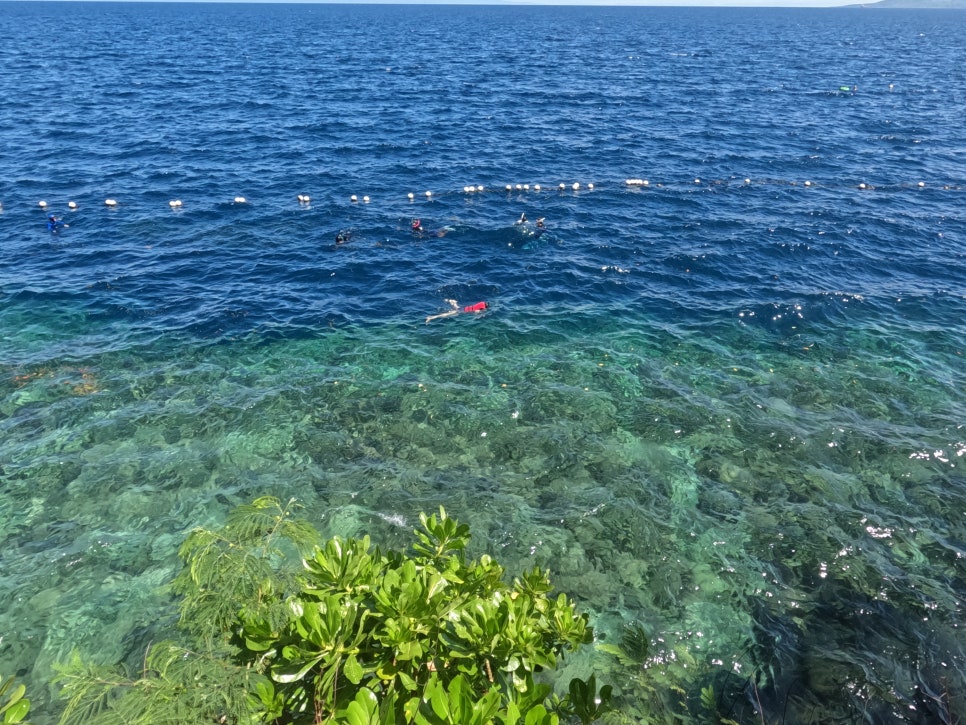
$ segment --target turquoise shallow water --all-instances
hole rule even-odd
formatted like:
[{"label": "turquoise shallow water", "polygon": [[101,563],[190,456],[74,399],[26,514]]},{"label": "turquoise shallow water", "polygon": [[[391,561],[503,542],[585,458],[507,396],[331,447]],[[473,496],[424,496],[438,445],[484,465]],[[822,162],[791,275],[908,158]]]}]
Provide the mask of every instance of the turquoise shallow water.
[{"label": "turquoise shallow water", "polygon": [[[801,712],[840,712],[855,712],[854,699],[878,710],[890,696],[909,704],[918,686],[955,681],[960,664],[963,478],[956,467],[966,452],[959,399],[947,381],[922,374],[924,367],[952,370],[959,352],[893,344],[881,333],[830,334],[812,348],[776,344],[770,333],[738,325],[715,333],[656,325],[631,330],[603,321],[587,336],[537,318],[542,334],[491,320],[454,321],[460,332],[393,327],[335,332],[315,340],[250,340],[191,348],[139,349],[31,368],[29,381],[10,384],[5,397],[5,619],[17,634],[4,640],[7,661],[30,663],[39,674],[76,647],[101,659],[125,658],[158,632],[157,612],[170,612],[160,588],[174,570],[173,551],[190,526],[216,523],[229,506],[265,492],[301,500],[326,532],[403,542],[418,513],[441,504],[472,524],[480,548],[497,553],[513,571],[535,563],[552,568],[556,583],[593,611],[602,635],[615,637],[624,622],[643,622],[655,640],[655,666],[680,685],[718,670],[756,677],[772,711]],[[680,649],[694,656],[693,672],[673,664]],[[858,686],[848,707],[840,686],[848,677]]]},{"label": "turquoise shallow water", "polygon": [[[741,721],[824,722],[941,722],[966,708],[963,618],[966,488],[965,287],[961,122],[965,85],[961,13],[579,8],[475,8],[2,3],[4,107],[0,231],[0,672],[16,673],[33,688],[38,724],[55,720],[50,668],[76,650],[97,661],[134,663],[173,620],[164,586],[176,570],[176,549],[191,527],[217,524],[231,507],[263,494],[298,498],[323,532],[404,543],[419,514],[441,506],[473,527],[476,550],[494,553],[513,572],[539,563],[591,613],[601,640],[616,641],[626,625],[642,624],[652,644],[646,670],[627,671],[602,653],[589,652],[569,665],[614,681],[627,713],[645,705],[663,723],[713,683],[724,714]],[[488,312],[424,323],[450,299],[490,302]],[[71,225],[52,235],[45,227],[40,198]],[[549,220],[546,234],[514,222],[522,212]],[[39,44],[51,22],[64,29]],[[411,234],[414,216],[430,231]]]}]

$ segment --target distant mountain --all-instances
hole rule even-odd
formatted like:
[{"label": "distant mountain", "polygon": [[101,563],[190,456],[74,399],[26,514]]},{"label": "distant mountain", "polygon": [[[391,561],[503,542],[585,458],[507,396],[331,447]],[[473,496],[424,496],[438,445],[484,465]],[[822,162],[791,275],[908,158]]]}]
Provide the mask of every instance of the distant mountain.
[{"label": "distant mountain", "polygon": [[863,3],[848,7],[863,7],[872,9],[885,8],[926,9],[966,9],[966,0],[880,0],[879,2]]}]

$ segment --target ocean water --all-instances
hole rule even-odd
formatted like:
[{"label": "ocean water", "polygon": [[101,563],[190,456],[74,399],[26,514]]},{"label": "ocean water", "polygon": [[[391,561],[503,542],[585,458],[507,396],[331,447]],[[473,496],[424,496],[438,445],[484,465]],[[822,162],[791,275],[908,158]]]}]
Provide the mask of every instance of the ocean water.
[{"label": "ocean water", "polygon": [[[539,564],[591,614],[600,641],[617,642],[626,626],[643,625],[651,644],[646,668],[631,671],[593,650],[568,663],[567,675],[593,672],[614,684],[629,722],[699,719],[701,687],[714,686],[719,714],[743,723],[952,723],[966,711],[966,360],[966,143],[966,14],[960,11],[0,2],[0,671],[30,685],[36,724],[54,722],[60,706],[49,683],[53,666],[76,650],[94,661],[136,663],[173,621],[164,585],[177,569],[176,547],[195,525],[216,525],[232,507],[263,494],[296,498],[324,532],[402,544],[422,512],[442,506],[473,529],[476,551],[494,553],[513,573]],[[449,308],[448,298],[489,309],[424,322]],[[48,232],[39,200],[68,225]]]}]

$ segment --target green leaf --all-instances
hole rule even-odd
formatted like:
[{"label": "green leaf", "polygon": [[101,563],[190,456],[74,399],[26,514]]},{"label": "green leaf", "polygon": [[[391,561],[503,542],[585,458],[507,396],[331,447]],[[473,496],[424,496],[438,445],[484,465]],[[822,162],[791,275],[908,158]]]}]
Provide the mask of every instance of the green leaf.
[{"label": "green leaf", "polygon": [[400,670],[397,675],[401,682],[404,687],[409,691],[415,691],[417,688],[417,684],[415,680],[407,673]]},{"label": "green leaf", "polygon": [[558,725],[559,719],[554,713],[549,713],[543,705],[537,705],[527,712],[525,719],[525,725]]},{"label": "green leaf", "polygon": [[363,688],[357,693],[355,699],[347,706],[345,715],[349,725],[380,725],[380,718],[378,700],[375,694],[367,688]]},{"label": "green leaf", "polygon": [[409,661],[415,658],[421,657],[423,653],[423,648],[419,641],[412,640],[407,642],[402,643],[397,646],[397,659],[403,661]]},{"label": "green leaf", "polygon": [[418,711],[422,703],[422,699],[419,697],[412,697],[404,703],[403,707],[405,715],[405,723],[413,723],[416,719]]},{"label": "green leaf", "polygon": [[[1,712],[5,710],[10,706],[23,698],[26,692],[26,686],[20,683],[7,697],[7,703],[0,711]],[[8,683],[12,683],[12,679]]]},{"label": "green leaf", "polygon": [[448,695],[437,678],[434,677],[427,686],[424,696],[428,696],[429,701],[435,714],[442,720],[447,721],[450,714],[449,699]]},{"label": "green leaf", "polygon": [[30,707],[30,702],[26,699],[20,699],[15,703],[8,707],[3,713],[4,717],[3,722],[8,724],[19,723],[25,718],[29,711]]},{"label": "green leaf", "polygon": [[639,663],[644,663],[647,659],[649,651],[650,645],[649,639],[646,632],[642,626],[638,624],[633,624],[625,626],[621,641],[621,646],[630,658]]},{"label": "green leaf", "polygon": [[599,651],[616,656],[614,657],[622,658],[627,656],[624,650],[618,646],[607,643],[598,643],[596,647]]},{"label": "green leaf", "polygon": [[360,684],[364,675],[364,671],[355,654],[351,654],[347,657],[343,668],[343,672],[348,680],[355,685]]},{"label": "green leaf", "polygon": [[447,585],[447,581],[439,573],[435,572],[430,577],[429,587],[428,585],[426,598],[428,602],[437,596],[436,595],[443,591]]},{"label": "green leaf", "polygon": [[516,725],[519,721],[521,716],[519,707],[513,702],[511,701],[506,704],[506,709],[502,716],[502,718],[504,725]]},{"label": "green leaf", "polygon": [[[285,662],[272,667],[271,676],[274,681],[279,683],[286,684],[301,680],[309,671],[323,660],[326,655],[320,655],[303,662],[297,661],[293,663]],[[290,651],[295,649],[286,647],[285,650]]]},{"label": "green leaf", "polygon": [[716,708],[716,699],[714,689],[712,685],[708,685],[707,687],[701,688],[701,702],[703,707],[707,710],[714,712]]}]

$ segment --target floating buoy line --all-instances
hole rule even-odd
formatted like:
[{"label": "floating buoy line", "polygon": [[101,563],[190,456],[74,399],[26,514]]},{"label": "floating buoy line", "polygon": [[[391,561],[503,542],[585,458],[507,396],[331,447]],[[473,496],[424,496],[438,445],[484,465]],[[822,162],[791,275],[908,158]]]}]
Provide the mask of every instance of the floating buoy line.
[{"label": "floating buoy line", "polygon": [[[628,178],[618,184],[612,184],[610,188],[633,192],[701,188],[715,190],[732,187],[800,187],[811,189],[893,192],[928,189],[946,191],[964,191],[964,186],[956,184],[921,181],[876,185],[861,181],[852,183],[832,182],[818,182],[811,179],[796,180],[737,178],[707,180],[696,177],[687,181],[656,181],[646,178]],[[420,193],[409,192],[397,198],[415,202],[419,197],[429,201],[460,195],[469,197],[484,194],[531,194],[592,192],[600,189],[595,183],[574,181],[547,185],[536,183],[518,183],[497,185],[469,184],[460,190],[437,192],[428,189]],[[350,194],[347,198],[350,205],[370,204],[372,197],[368,195]],[[308,208],[312,200],[311,194],[300,193],[295,195],[294,200],[299,207]],[[122,204],[116,199],[110,197],[103,200],[102,205],[113,210]],[[172,210],[181,210],[185,205],[181,199],[172,199],[167,203]],[[41,211],[49,212],[52,206],[45,198],[35,202]],[[249,203],[245,196],[233,196],[230,202],[237,205],[245,205]],[[76,211],[81,207],[74,199],[65,203],[69,210]],[[0,200],[0,214],[9,210]]]}]

